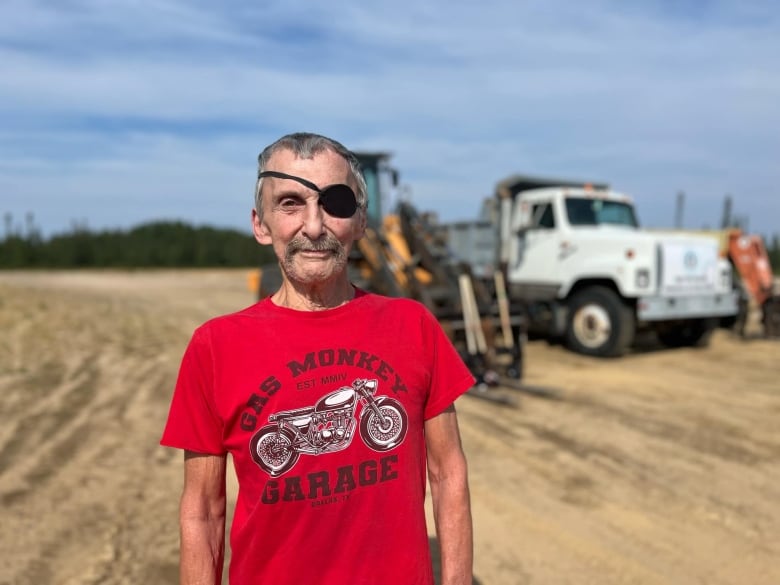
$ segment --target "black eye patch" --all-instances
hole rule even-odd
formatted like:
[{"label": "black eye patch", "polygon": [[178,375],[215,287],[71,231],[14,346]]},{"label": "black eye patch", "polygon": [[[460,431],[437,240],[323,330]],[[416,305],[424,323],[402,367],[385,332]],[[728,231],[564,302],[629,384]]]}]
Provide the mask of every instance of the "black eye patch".
[{"label": "black eye patch", "polygon": [[258,174],[258,178],[270,177],[293,180],[318,193],[319,193],[318,202],[326,212],[333,217],[344,218],[349,218],[353,216],[357,209],[357,200],[354,192],[352,188],[345,184],[334,184],[321,189],[313,183],[303,178],[276,171],[264,171]]}]

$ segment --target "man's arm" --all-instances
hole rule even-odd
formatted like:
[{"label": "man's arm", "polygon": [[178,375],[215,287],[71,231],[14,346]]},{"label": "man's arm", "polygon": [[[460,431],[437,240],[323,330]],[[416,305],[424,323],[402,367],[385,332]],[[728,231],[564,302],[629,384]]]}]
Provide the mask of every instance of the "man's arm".
[{"label": "man's arm", "polygon": [[471,585],[473,556],[472,527],[466,460],[462,449],[454,404],[441,413],[425,422],[425,430],[429,479],[436,530],[441,553],[442,585]]},{"label": "man's arm", "polygon": [[201,454],[185,450],[184,457],[184,485],[180,505],[180,535],[181,539],[180,562],[180,585],[220,585],[221,581],[224,556],[225,517],[226,495],[226,456]]}]

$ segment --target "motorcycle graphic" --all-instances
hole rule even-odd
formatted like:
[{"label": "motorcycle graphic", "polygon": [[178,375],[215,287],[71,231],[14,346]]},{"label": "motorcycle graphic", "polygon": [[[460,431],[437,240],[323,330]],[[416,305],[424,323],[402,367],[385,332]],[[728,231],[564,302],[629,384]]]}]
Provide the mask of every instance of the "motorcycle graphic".
[{"label": "motorcycle graphic", "polygon": [[250,442],[251,458],[272,477],[277,477],[289,471],[297,462],[301,454],[318,455],[344,450],[351,444],[358,421],[356,417],[357,406],[361,406],[359,417],[359,433],[366,446],[378,452],[389,451],[402,443],[408,430],[408,416],[400,402],[387,396],[376,396],[378,380],[355,379],[351,386],[345,386],[323,397],[313,406],[279,412],[269,416],[269,424],[262,427],[254,434]]}]

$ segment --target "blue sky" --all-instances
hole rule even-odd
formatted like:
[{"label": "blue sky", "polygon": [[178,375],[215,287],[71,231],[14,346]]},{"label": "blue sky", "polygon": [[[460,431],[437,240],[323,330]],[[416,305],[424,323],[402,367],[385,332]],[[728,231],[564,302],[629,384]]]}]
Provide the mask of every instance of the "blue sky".
[{"label": "blue sky", "polygon": [[735,214],[748,216],[750,230],[766,234],[780,231],[780,7],[775,1],[624,1],[412,0],[350,2],[145,0],[0,0],[0,214],[11,213],[18,226],[29,212],[45,235],[67,231],[76,221],[93,229],[124,228],[157,218],[248,229],[258,152],[286,132],[305,130],[331,135],[353,149],[390,151],[413,203],[422,211],[437,211],[442,221],[473,219],[498,180],[516,172],[606,182],[635,199],[641,222],[654,227],[673,226],[677,191],[686,192],[685,227],[718,226],[726,193],[731,195]]}]

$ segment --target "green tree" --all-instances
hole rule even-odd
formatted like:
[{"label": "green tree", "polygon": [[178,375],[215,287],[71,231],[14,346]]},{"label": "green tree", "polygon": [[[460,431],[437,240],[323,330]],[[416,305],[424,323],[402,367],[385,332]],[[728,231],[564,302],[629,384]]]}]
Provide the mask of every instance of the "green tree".
[{"label": "green tree", "polygon": [[0,243],[0,268],[45,267],[70,268],[101,267],[230,267],[257,266],[274,260],[270,248],[259,246],[251,235],[237,230],[216,228],[208,226],[196,227],[178,221],[145,223],[127,231],[117,230],[91,231],[82,223],[74,223],[70,232],[56,235],[47,240],[43,239],[34,224],[32,216],[28,214],[26,234],[21,235],[21,230],[14,230],[12,216],[5,214],[5,237]]}]

